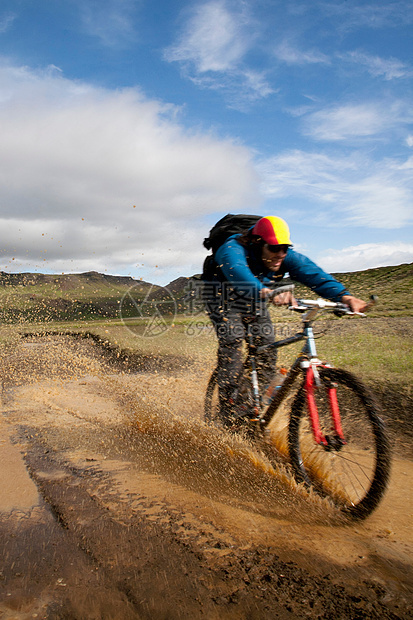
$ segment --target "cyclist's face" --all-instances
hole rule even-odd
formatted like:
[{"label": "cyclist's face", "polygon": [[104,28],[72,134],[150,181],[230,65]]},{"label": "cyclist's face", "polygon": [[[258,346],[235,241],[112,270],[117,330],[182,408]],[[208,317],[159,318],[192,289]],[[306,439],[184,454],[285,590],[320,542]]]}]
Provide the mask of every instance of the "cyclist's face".
[{"label": "cyclist's face", "polygon": [[282,245],[276,246],[264,244],[262,251],[262,260],[268,269],[275,272],[279,270],[283,261],[286,256],[287,252],[287,247]]}]

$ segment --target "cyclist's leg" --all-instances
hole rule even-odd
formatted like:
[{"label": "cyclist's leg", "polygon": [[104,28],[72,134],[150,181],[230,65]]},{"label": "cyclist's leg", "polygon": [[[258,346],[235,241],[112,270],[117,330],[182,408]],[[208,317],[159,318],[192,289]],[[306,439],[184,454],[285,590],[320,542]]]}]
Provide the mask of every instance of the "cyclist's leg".
[{"label": "cyclist's leg", "polygon": [[231,398],[237,387],[238,381],[243,365],[243,343],[245,336],[245,329],[243,324],[241,314],[233,312],[218,314],[210,314],[218,339],[218,357],[217,378],[219,394],[220,408],[220,416],[223,423],[230,423],[232,417],[234,413],[233,405]]},{"label": "cyclist's leg", "polygon": [[[254,336],[254,344],[259,347],[264,345],[271,344],[275,341],[274,328],[267,308],[265,307],[260,312],[251,328]],[[262,388],[270,382],[275,372],[277,357],[277,350],[274,346],[261,352],[257,357],[257,370],[260,387]]]}]

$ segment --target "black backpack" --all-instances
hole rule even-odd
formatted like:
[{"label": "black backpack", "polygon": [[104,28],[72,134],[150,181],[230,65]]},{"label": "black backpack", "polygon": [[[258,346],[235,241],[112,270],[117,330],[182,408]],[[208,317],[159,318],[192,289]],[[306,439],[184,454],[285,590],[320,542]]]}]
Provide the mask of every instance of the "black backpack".
[{"label": "black backpack", "polygon": [[206,249],[211,249],[213,254],[206,257],[203,267],[203,271],[201,279],[205,281],[218,280],[223,281],[225,279],[214,258],[214,254],[218,249],[230,236],[238,233],[242,233],[256,224],[256,223],[262,216],[255,215],[233,214],[227,214],[214,225],[210,231],[209,236],[205,238],[203,244]]},{"label": "black backpack", "polygon": [[256,224],[257,222],[262,216],[255,215],[233,214],[227,214],[215,224],[211,230],[208,237],[204,239],[203,245],[207,249],[212,249],[213,255],[221,245],[232,235],[243,232]]}]

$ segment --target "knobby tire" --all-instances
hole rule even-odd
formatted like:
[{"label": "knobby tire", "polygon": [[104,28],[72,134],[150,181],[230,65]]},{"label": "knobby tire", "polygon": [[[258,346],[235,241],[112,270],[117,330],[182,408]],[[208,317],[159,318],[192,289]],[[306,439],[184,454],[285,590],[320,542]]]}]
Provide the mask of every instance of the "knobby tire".
[{"label": "knobby tire", "polygon": [[204,419],[207,424],[212,424],[220,426],[224,426],[228,429],[236,430],[242,427],[248,428],[245,423],[245,419],[243,416],[247,414],[253,410],[253,400],[251,383],[248,372],[244,369],[244,373],[239,380],[237,401],[234,405],[234,414],[236,411],[238,415],[234,415],[231,421],[224,421],[220,415],[220,410],[218,390],[218,369],[216,368],[213,372],[209,380],[206,391],[204,402]]},{"label": "knobby tire", "polygon": [[304,385],[299,390],[293,402],[288,434],[289,454],[295,479],[300,483],[310,486],[323,495],[331,497],[347,516],[353,519],[364,519],[377,507],[386,488],[390,472],[390,446],[383,424],[379,416],[378,409],[370,392],[356,377],[347,371],[336,369],[319,369],[323,385],[314,390],[323,435],[333,435],[327,392],[324,387],[330,380],[337,385],[337,396],[345,439],[347,443],[337,450],[333,448],[329,451],[315,443],[309,423]]},{"label": "knobby tire", "polygon": [[215,423],[218,418],[218,413],[217,409],[218,405],[218,387],[217,380],[218,372],[217,367],[213,372],[209,380],[206,391],[204,403],[204,419],[206,423],[211,424]]}]

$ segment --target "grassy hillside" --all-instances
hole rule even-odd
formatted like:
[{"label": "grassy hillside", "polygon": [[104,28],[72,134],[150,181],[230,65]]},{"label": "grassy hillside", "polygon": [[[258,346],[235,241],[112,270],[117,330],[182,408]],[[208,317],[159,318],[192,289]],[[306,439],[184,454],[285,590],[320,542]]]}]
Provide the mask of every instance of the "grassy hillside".
[{"label": "grassy hillside", "polygon": [[0,320],[4,323],[11,323],[25,321],[40,321],[113,318],[118,316],[120,303],[124,295],[133,287],[134,295],[143,299],[152,285],[143,281],[137,281],[130,277],[114,276],[92,272],[80,274],[56,275],[34,274],[29,273],[17,274],[8,274],[0,271]]},{"label": "grassy hillside", "polygon": [[[372,316],[412,316],[413,312],[413,263],[395,266],[378,268],[355,272],[334,274],[337,280],[343,283],[352,294],[360,298],[368,300],[372,294],[378,297],[378,301],[375,307],[371,312]],[[191,279],[182,277],[170,283],[167,287],[176,299],[178,308],[186,308],[183,299],[185,295],[185,289]],[[295,297],[301,298],[317,296],[306,287],[295,282]],[[165,299],[165,289],[160,289],[155,296],[159,299]]]},{"label": "grassy hillside", "polygon": [[[49,332],[90,334],[112,349],[116,359],[150,359],[163,360],[177,368],[196,362],[212,367],[216,357],[216,338],[208,318],[201,312],[193,316],[182,314],[172,321],[164,311],[171,302],[164,288],[127,278],[91,273],[62,276],[44,276],[37,274],[0,274],[0,355],[13,349],[23,333],[36,333]],[[320,357],[354,372],[370,384],[380,395],[388,410],[396,411],[397,420],[412,408],[413,359],[411,353],[411,344],[413,336],[413,265],[398,265],[336,276],[356,295],[365,298],[374,293],[379,296],[379,303],[366,319],[338,319],[331,316],[316,323],[317,336],[325,334],[317,343]],[[149,321],[138,318],[132,297],[123,310],[130,311],[130,320],[121,321],[119,315],[120,302],[132,287],[134,294],[133,299],[144,298],[149,291],[156,307],[162,310],[157,329],[148,333]],[[279,307],[273,311],[278,337],[284,337],[299,327],[300,316]],[[186,305],[182,302],[190,278],[181,277],[171,283],[168,289],[177,301],[177,307]],[[298,351],[299,345],[280,350],[279,363],[288,365]],[[299,285],[296,290],[297,297],[307,297],[313,294]]]},{"label": "grassy hillside", "polygon": [[[169,294],[162,288],[143,281],[137,281],[130,277],[114,276],[92,272],[80,274],[56,275],[34,274],[8,274],[0,271],[0,319],[2,323],[68,321],[119,318],[119,308],[123,298],[122,316],[136,316],[136,304],[150,292],[152,299],[163,304],[164,314],[172,313],[173,309],[171,302],[172,297],[176,300],[178,311],[185,310],[184,296],[185,290],[191,278],[181,277],[167,285]],[[411,316],[413,305],[413,263],[391,267],[385,267],[350,273],[336,274],[337,279],[344,283],[353,294],[366,299],[373,293],[380,299],[371,316]],[[297,284],[295,293],[297,297],[307,297],[312,293],[306,288]],[[133,300],[127,294],[133,287]]]},{"label": "grassy hillside", "polygon": [[[366,300],[373,294],[378,296],[378,303],[372,312],[372,316],[411,316],[413,312],[413,263],[395,266],[383,267],[356,272],[333,274],[337,279],[344,284],[353,295]],[[296,297],[304,297],[309,295],[310,290],[296,283]]]}]

